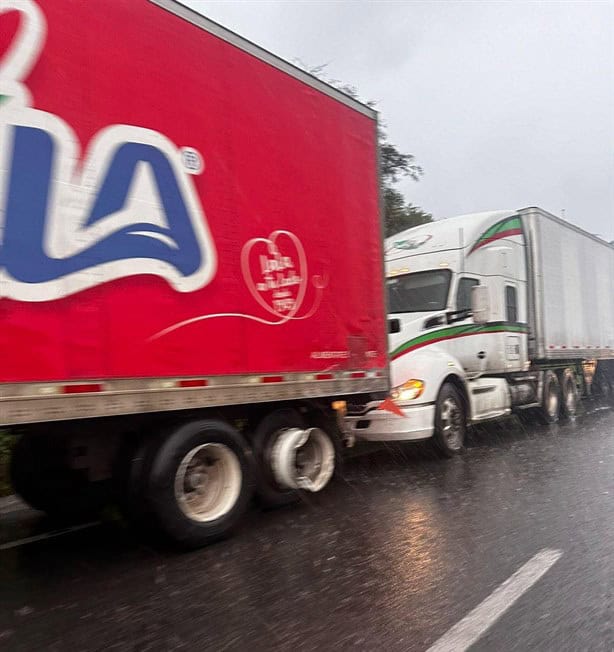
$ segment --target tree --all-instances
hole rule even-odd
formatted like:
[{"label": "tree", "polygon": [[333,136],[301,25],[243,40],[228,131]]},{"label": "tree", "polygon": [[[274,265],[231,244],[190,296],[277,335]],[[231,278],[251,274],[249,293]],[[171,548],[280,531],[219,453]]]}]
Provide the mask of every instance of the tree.
[{"label": "tree", "polygon": [[410,154],[403,154],[391,143],[387,139],[384,130],[380,129],[379,143],[381,162],[381,178],[384,207],[385,235],[388,237],[406,229],[425,223],[433,221],[432,215],[408,202],[403,195],[395,186],[402,176],[408,176],[417,182],[423,173],[422,168],[415,163],[414,156]]},{"label": "tree", "polygon": [[[389,141],[385,125],[380,119],[378,136],[381,166],[380,175],[382,185],[381,189],[384,206],[385,236],[388,237],[406,229],[425,223],[433,221],[432,215],[406,201],[405,197],[395,186],[404,177],[408,177],[417,182],[423,174],[423,169],[417,164],[413,155],[401,153],[395,145]],[[355,99],[360,100],[357,88],[335,79],[329,78],[325,73],[328,64],[310,68],[298,60],[297,64],[311,74]],[[373,108],[377,105],[372,101],[366,101],[367,105]]]},{"label": "tree", "polygon": [[383,182],[382,187],[385,215],[385,235],[388,237],[409,228],[433,221],[432,215],[406,201],[401,192]]}]

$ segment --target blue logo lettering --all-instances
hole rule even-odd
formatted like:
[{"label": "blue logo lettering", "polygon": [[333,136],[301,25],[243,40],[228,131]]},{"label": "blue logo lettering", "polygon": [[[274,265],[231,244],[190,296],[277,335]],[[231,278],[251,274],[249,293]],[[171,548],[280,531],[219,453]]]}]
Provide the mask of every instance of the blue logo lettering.
[{"label": "blue logo lettering", "polygon": [[58,116],[32,108],[29,92],[22,82],[42,48],[44,17],[34,2],[26,0],[8,7],[22,12],[25,25],[0,72],[0,187],[5,189],[0,204],[0,287],[3,296],[25,301],[49,301],[122,277],[147,274],[163,278],[179,292],[190,292],[205,286],[216,272],[216,251],[191,177],[203,171],[199,152],[191,148],[180,149],[158,132],[137,126],[114,125],[101,130],[91,142],[86,153],[82,157],[73,130]]}]

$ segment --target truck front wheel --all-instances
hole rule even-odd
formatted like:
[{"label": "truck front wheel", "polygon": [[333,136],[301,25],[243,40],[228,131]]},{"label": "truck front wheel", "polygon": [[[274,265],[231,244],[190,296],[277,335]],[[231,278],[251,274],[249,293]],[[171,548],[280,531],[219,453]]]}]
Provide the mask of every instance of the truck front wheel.
[{"label": "truck front wheel", "polygon": [[462,452],[464,448],[467,426],[467,419],[464,401],[457,388],[452,383],[445,383],[442,388],[437,399],[436,406],[434,442],[437,451],[445,457],[452,457]]},{"label": "truck front wheel", "polygon": [[247,510],[253,491],[252,466],[246,444],[238,431],[224,422],[207,420],[189,423],[153,440],[144,460],[142,471],[141,490],[145,511],[154,528],[170,541],[187,549],[196,548],[228,536],[238,525]]}]

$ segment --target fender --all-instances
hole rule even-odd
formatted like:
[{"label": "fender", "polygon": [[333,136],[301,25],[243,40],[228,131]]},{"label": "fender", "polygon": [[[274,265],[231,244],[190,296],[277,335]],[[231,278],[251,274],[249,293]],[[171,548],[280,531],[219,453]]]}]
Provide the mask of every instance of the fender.
[{"label": "fender", "polygon": [[436,346],[431,346],[417,350],[394,361],[391,365],[393,386],[398,386],[412,378],[422,380],[425,384],[425,389],[423,394],[418,400],[412,401],[411,405],[421,405],[435,402],[445,379],[451,375],[456,376],[469,396],[466,375],[459,361],[452,355],[443,349]]}]

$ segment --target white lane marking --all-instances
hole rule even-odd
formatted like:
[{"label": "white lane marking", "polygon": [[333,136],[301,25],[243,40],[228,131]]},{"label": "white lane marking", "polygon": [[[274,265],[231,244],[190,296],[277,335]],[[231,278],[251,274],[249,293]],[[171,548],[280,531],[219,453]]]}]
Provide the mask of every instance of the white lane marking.
[{"label": "white lane marking", "polygon": [[57,537],[65,535],[99,525],[99,521],[91,522],[42,534],[33,536],[2,544],[0,544],[0,551],[11,549],[32,543]]},{"label": "white lane marking", "polygon": [[0,498],[0,514],[6,514],[15,512],[20,511],[25,511],[30,509],[27,505],[18,498],[15,495]]},{"label": "white lane marking", "polygon": [[554,565],[563,554],[560,550],[543,549],[522,566],[483,601],[432,645],[426,652],[463,652],[476,642],[502,615]]}]

